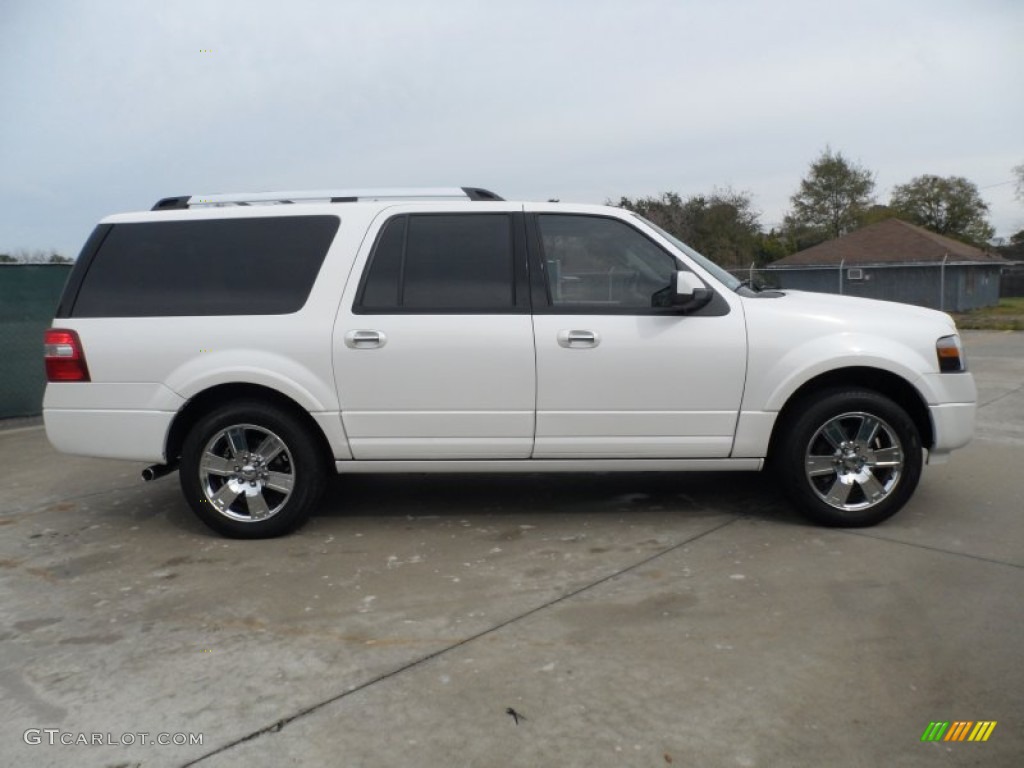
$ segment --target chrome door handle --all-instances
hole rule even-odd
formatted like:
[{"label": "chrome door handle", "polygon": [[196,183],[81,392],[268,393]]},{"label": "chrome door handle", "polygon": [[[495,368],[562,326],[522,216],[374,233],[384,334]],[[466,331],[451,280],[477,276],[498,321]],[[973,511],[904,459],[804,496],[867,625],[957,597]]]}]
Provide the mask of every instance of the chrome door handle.
[{"label": "chrome door handle", "polygon": [[383,332],[372,330],[354,330],[346,332],[344,339],[346,346],[353,349],[371,349],[383,347],[388,339]]},{"label": "chrome door handle", "polygon": [[596,332],[585,330],[562,330],[557,333],[557,340],[559,345],[566,348],[592,348],[597,346],[600,342],[600,337]]}]

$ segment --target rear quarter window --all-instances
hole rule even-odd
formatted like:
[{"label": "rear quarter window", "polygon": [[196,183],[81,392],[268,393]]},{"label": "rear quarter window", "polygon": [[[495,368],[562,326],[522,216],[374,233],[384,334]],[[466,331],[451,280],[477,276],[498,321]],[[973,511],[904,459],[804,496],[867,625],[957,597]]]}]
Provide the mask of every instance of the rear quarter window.
[{"label": "rear quarter window", "polygon": [[70,314],[74,317],[125,317],[286,314],[298,311],[305,303],[341,220],[335,216],[281,216],[256,218],[114,224],[87,267]]}]

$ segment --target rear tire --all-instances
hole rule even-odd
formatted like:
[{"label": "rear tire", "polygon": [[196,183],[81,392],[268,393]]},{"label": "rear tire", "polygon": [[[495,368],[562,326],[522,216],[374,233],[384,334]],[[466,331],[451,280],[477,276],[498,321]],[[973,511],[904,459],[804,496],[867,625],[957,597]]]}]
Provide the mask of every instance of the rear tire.
[{"label": "rear tire", "polygon": [[189,432],[183,444],[180,466],[180,482],[187,500],[197,516],[213,530],[228,537],[250,539],[280,536],[300,526],[320,499],[326,485],[326,465],[316,440],[292,413],[275,405],[255,400],[248,400],[226,405],[202,417]]},{"label": "rear tire", "polygon": [[909,500],[919,482],[923,461],[920,435],[910,416],[891,399],[871,390],[843,389],[822,391],[798,405],[792,417],[779,426],[783,431],[771,464],[778,474],[788,495],[806,517],[819,524],[835,527],[862,527],[874,525],[892,516]]}]

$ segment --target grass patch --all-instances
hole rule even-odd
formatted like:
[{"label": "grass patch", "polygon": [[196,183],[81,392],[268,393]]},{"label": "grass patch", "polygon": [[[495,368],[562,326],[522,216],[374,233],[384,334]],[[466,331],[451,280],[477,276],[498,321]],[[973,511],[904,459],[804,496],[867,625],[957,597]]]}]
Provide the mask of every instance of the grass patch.
[{"label": "grass patch", "polygon": [[997,305],[953,315],[959,329],[1024,331],[1024,297],[1009,297],[1000,299]]}]

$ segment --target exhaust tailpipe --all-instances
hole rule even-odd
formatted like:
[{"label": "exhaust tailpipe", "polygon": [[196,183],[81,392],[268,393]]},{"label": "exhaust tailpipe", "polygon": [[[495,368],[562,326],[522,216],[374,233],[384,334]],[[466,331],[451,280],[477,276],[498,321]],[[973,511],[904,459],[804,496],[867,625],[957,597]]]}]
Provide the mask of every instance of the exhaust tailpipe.
[{"label": "exhaust tailpipe", "polygon": [[144,481],[148,482],[159,478],[176,471],[178,467],[177,462],[169,464],[155,464],[145,468],[142,472],[142,477]]}]

